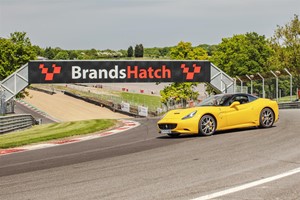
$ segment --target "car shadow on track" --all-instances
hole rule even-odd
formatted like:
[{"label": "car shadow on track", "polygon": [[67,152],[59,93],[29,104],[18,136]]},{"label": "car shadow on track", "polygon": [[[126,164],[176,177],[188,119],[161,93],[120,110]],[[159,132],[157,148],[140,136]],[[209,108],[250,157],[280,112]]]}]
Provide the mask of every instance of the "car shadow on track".
[{"label": "car shadow on track", "polygon": [[219,135],[228,134],[233,134],[239,132],[244,132],[254,130],[261,130],[273,128],[276,128],[276,126],[273,126],[269,128],[250,127],[246,128],[231,129],[229,130],[219,131],[214,134],[215,136]]},{"label": "car shadow on track", "polygon": [[167,135],[158,136],[157,139],[178,139],[191,138],[195,138],[200,136],[196,134],[191,135],[193,134],[190,135],[180,135],[176,137],[172,137]]},{"label": "car shadow on track", "polygon": [[[186,135],[183,134],[178,136],[179,137],[171,137],[167,135],[158,136],[157,139],[176,139],[193,138],[197,138],[197,137],[201,138],[210,137],[214,137],[226,134],[234,134],[240,132],[244,132],[254,130],[263,130],[263,129],[256,127],[250,127],[248,128],[231,129],[229,130],[219,131],[215,132],[212,136],[205,136],[196,134]],[[276,128],[276,126],[273,126],[269,128]]]}]

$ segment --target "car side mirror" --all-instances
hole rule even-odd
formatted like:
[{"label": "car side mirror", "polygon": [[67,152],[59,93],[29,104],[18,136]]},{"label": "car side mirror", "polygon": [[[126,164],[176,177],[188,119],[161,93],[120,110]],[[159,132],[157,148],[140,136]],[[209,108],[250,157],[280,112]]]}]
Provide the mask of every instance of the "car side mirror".
[{"label": "car side mirror", "polygon": [[236,107],[236,106],[240,105],[240,102],[236,101],[234,101],[230,106],[230,108]]}]

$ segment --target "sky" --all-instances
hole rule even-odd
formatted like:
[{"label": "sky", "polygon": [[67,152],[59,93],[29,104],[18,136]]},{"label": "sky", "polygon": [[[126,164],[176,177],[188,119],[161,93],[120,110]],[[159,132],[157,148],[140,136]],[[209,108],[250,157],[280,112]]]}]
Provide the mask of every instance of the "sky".
[{"label": "sky", "polygon": [[219,44],[223,38],[227,38],[237,34],[243,34],[249,32],[255,32],[268,38],[272,36],[277,26],[282,26],[291,21],[295,14],[300,15],[300,0],[295,0],[0,0],[0,37],[8,38],[10,33],[17,31],[26,32],[32,43],[41,47],[59,47],[63,49],[110,49],[115,50],[124,49],[141,43],[146,48],[155,47],[176,46],[180,41],[191,42],[194,47],[200,44]]}]

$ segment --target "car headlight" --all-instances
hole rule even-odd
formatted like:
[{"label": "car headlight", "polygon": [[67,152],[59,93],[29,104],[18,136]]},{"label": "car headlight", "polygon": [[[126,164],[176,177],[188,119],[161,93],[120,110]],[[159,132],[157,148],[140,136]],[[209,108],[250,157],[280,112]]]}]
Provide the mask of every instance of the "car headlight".
[{"label": "car headlight", "polygon": [[182,118],[182,120],[188,119],[194,117],[197,112],[198,111],[194,111]]}]

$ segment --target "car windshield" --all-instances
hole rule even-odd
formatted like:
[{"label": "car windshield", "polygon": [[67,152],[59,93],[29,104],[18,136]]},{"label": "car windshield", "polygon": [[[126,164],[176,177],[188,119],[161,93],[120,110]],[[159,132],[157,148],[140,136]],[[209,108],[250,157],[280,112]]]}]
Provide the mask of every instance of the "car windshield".
[{"label": "car windshield", "polygon": [[233,96],[229,94],[219,94],[221,95],[216,95],[209,97],[205,99],[200,103],[199,102],[198,106],[223,106],[226,101],[231,97]]}]

